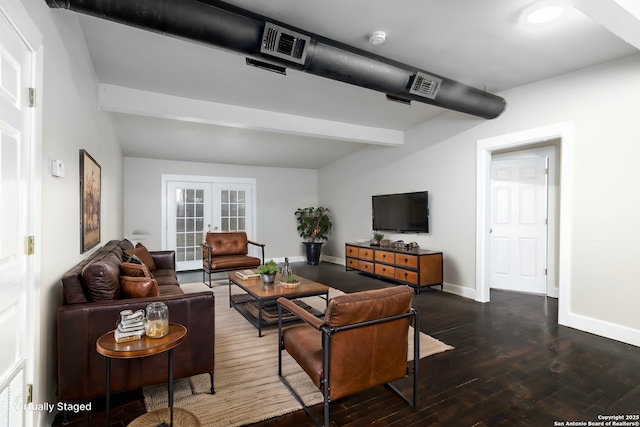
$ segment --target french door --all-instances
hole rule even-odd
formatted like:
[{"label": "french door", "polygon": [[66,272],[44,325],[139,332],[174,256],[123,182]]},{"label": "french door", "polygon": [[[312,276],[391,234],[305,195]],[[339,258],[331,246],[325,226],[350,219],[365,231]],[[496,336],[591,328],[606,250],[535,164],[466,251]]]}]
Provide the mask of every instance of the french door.
[{"label": "french door", "polygon": [[250,239],[253,238],[253,215],[255,184],[251,179],[205,177],[188,177],[184,176],[167,179],[165,184],[166,194],[166,235],[164,248],[176,250],[176,267],[178,271],[202,269],[202,244],[208,231],[245,231]]},{"label": "french door", "polygon": [[201,244],[206,230],[205,222],[210,221],[208,217],[211,210],[212,201],[210,184],[194,182],[170,182],[167,186],[167,244],[165,248],[176,250],[176,270],[187,270],[199,268],[202,264]]}]

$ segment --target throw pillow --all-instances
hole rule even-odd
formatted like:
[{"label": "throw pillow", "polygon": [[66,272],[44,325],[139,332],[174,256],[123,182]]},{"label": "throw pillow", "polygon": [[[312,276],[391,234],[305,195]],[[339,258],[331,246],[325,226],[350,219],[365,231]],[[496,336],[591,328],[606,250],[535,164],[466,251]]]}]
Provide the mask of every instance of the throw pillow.
[{"label": "throw pillow", "polygon": [[150,271],[154,271],[156,268],[154,261],[151,255],[146,247],[139,242],[134,249],[130,249],[123,251],[128,255],[134,255],[138,257],[147,267]]},{"label": "throw pillow", "polygon": [[122,259],[124,263],[125,262],[137,264],[143,264],[143,262],[135,255],[130,255],[125,252]]},{"label": "throw pillow", "polygon": [[158,285],[156,280],[148,277],[142,277],[120,276],[120,284],[122,292],[126,297],[131,298],[154,297],[159,296],[159,292]]},{"label": "throw pillow", "polygon": [[128,239],[124,239],[118,243],[118,245],[124,252],[124,250],[128,250],[134,248],[134,247],[133,243],[129,240]]},{"label": "throw pillow", "polygon": [[142,264],[123,262],[120,266],[120,272],[121,276],[142,277],[153,278],[149,271],[146,265]]}]

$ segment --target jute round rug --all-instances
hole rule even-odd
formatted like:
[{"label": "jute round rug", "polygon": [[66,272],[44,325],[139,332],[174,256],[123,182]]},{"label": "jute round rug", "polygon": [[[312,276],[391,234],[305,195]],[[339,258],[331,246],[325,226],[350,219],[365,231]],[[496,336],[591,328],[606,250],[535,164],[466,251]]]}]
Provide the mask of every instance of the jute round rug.
[{"label": "jute round rug", "polygon": [[[212,289],[201,283],[181,285],[185,292],[212,291],[215,295],[216,324],[215,339],[215,395],[209,394],[210,378],[208,373],[177,380],[174,385],[174,407],[186,409],[197,417],[203,427],[240,426],[280,416],[302,408],[277,376],[278,357],[278,327],[263,328],[263,337],[258,338],[256,328],[234,309],[229,307],[227,281],[217,283]],[[283,374],[300,394],[307,405],[322,404],[322,394],[292,358],[284,351],[283,356]],[[148,412],[167,407],[167,384],[144,388],[145,404]],[[453,348],[425,334],[420,333],[420,358],[449,350]],[[306,303],[324,311],[325,301],[317,297],[303,299]],[[330,289],[329,298],[342,294],[340,290]],[[409,339],[409,355],[413,354],[413,340]]]},{"label": "jute round rug", "polygon": [[[137,418],[127,426],[132,427],[155,427],[161,425],[165,425],[169,426],[171,418],[169,408],[163,408],[145,414]],[[173,421],[173,427],[200,427],[201,424],[198,418],[190,412],[181,408],[174,408]]]}]

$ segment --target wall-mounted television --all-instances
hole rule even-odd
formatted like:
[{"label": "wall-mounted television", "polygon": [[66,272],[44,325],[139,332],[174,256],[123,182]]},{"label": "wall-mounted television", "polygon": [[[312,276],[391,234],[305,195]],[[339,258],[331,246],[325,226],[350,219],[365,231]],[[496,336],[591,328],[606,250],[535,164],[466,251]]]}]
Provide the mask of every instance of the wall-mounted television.
[{"label": "wall-mounted television", "polygon": [[373,229],[383,231],[408,232],[429,232],[428,209],[428,191],[417,192],[380,195],[372,195],[372,213]]}]

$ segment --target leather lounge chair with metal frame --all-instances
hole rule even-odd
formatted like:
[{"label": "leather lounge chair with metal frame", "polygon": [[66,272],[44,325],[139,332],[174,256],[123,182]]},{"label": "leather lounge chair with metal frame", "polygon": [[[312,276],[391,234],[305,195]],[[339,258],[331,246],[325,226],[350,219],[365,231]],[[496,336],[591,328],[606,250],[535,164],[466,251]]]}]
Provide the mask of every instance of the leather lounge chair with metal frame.
[{"label": "leather lounge chair with metal frame", "polygon": [[[332,401],[384,384],[399,395],[415,409],[417,405],[417,391],[419,351],[419,337],[417,312],[411,306],[413,291],[409,286],[397,286],[389,288],[345,294],[331,299],[327,307],[324,319],[317,318],[286,298],[278,298],[279,327],[279,350],[278,373],[281,380],[317,425],[322,425],[283,375],[282,364],[283,351],[287,351],[322,392],[324,397],[323,410],[324,426],[330,426],[329,405]],[[390,382],[409,376],[412,372],[413,381],[413,395],[409,398]],[[287,310],[297,315],[305,323],[283,329],[282,322],[282,310]],[[414,346],[413,363],[408,362],[408,349],[409,327],[412,322],[414,326],[413,333]]]}]

